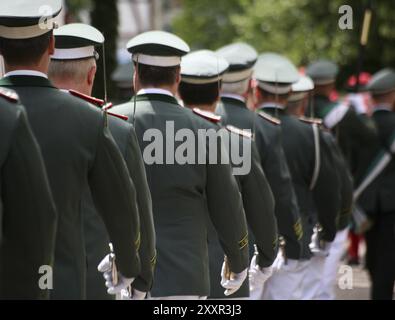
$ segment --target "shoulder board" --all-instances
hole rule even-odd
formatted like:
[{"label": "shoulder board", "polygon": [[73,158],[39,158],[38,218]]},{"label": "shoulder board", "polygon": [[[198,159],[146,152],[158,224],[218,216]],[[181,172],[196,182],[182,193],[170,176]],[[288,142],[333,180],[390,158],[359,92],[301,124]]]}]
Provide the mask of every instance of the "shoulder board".
[{"label": "shoulder board", "polygon": [[226,128],[229,132],[230,132],[246,138],[251,139],[252,139],[252,133],[248,131],[240,129],[230,125],[226,126]]},{"label": "shoulder board", "polygon": [[321,126],[323,123],[324,122],[320,119],[316,118],[300,117],[299,120],[305,123],[309,124],[313,124]]},{"label": "shoulder board", "polygon": [[5,99],[13,103],[17,103],[19,100],[19,98],[17,94],[13,91],[7,89],[1,88],[0,89],[0,96]]},{"label": "shoulder board", "polygon": [[129,117],[125,116],[126,115],[121,115],[109,112],[106,112],[106,114],[107,114],[114,117],[118,118],[125,121],[128,121]]},{"label": "shoulder board", "polygon": [[211,112],[205,111],[198,108],[194,108],[193,111],[193,113],[213,123],[218,123],[221,121],[221,117]]},{"label": "shoulder board", "polygon": [[114,106],[112,102],[109,102],[102,106],[102,110],[105,111],[112,109]]},{"label": "shoulder board", "polygon": [[262,111],[261,111],[257,113],[260,115],[258,116],[260,116],[264,119],[272,123],[273,124],[277,125],[281,125],[281,121],[278,119],[274,117],[273,117],[266,113]]},{"label": "shoulder board", "polygon": [[69,93],[74,96],[82,99],[90,103],[100,107],[104,105],[104,100],[103,100],[89,96],[74,90],[69,90]]}]

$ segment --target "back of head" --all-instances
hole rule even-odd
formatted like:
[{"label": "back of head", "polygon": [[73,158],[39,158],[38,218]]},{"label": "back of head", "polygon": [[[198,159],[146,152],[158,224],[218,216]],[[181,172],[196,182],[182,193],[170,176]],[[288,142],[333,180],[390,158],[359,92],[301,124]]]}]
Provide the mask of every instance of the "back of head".
[{"label": "back of head", "polygon": [[50,32],[43,35],[34,38],[26,39],[12,39],[0,38],[0,53],[3,55],[4,59],[8,65],[15,66],[21,65],[26,66],[33,66],[39,63],[42,58],[44,54],[48,49],[53,34],[54,33]]},{"label": "back of head", "polygon": [[217,50],[216,53],[223,58],[229,63],[229,68],[223,78],[222,93],[234,94],[242,96],[246,94],[249,88],[254,66],[258,58],[258,53],[253,47],[245,43],[240,42],[228,45]]},{"label": "back of head", "polygon": [[127,49],[132,55],[133,60],[135,64],[135,71],[138,77],[139,84],[144,87],[150,87],[174,86],[179,78],[179,74],[181,61],[181,57],[189,52],[189,46],[181,39],[175,35],[167,32],[159,31],[151,31],[140,34],[129,41],[127,45]]},{"label": "back of head", "polygon": [[[73,23],[61,27],[54,32],[56,42],[55,45],[55,51],[51,58],[51,63],[49,69],[49,77],[59,87],[63,89],[73,89],[84,93],[90,95],[96,71],[96,59],[100,58],[95,48],[103,45],[105,40],[104,35],[97,29],[87,24]],[[66,88],[62,86],[67,84]]]},{"label": "back of head", "polygon": [[[48,75],[51,80],[55,82],[63,82],[61,81],[74,82],[79,83],[83,81],[87,78],[89,73],[92,69],[96,67],[96,63],[95,59],[91,58],[90,59],[70,60],[52,60],[49,66],[49,70]],[[67,89],[72,89],[71,87]]]},{"label": "back of head", "polygon": [[187,106],[210,106],[214,104],[218,101],[220,93],[221,83],[224,75],[230,66],[227,61],[213,52],[208,50],[201,50],[189,54],[183,58],[181,66],[181,74],[182,78],[179,90],[180,95],[182,99]]},{"label": "back of head", "polygon": [[59,13],[62,8],[62,2],[59,0],[46,0],[26,1],[20,0],[18,1],[2,0],[2,8],[0,12],[0,52],[4,57],[6,65],[15,66],[33,66],[39,64],[45,53],[49,51],[51,44],[53,33],[53,29],[56,28],[56,24],[53,20]]}]

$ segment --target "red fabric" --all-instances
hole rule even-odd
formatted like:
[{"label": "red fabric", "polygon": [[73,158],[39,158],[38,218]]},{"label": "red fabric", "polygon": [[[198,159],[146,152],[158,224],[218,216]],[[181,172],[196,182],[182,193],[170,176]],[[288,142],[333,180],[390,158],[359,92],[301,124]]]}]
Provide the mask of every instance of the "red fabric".
[{"label": "red fabric", "polygon": [[359,245],[362,240],[362,236],[354,234],[355,233],[351,232],[349,234],[350,243],[349,248],[349,257],[358,259],[359,257]]}]

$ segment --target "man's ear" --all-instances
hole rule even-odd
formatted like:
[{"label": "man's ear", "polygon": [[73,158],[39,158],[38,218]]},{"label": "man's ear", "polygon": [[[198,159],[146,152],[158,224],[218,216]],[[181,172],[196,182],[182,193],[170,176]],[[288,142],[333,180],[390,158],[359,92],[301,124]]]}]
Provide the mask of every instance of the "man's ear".
[{"label": "man's ear", "polygon": [[181,74],[181,67],[178,67],[177,71],[176,80],[177,88],[180,84],[182,79]]},{"label": "man's ear", "polygon": [[48,49],[48,53],[51,57],[55,52],[55,38],[53,34],[50,38]]},{"label": "man's ear", "polygon": [[89,86],[93,86],[94,82],[97,69],[97,67],[96,66],[92,66],[89,71],[87,77],[87,82]]}]

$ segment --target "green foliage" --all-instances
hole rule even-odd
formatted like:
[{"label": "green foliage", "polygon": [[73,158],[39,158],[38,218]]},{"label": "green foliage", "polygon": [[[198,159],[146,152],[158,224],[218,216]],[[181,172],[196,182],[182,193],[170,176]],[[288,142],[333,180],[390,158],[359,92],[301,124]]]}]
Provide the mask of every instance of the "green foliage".
[{"label": "green foliage", "polygon": [[[174,31],[190,43],[193,48],[203,48],[216,49],[221,46],[239,40],[245,41],[256,47],[259,52],[273,51],[288,55],[297,65],[304,65],[310,61],[323,57],[333,59],[343,67],[344,72],[349,74],[355,72],[359,49],[359,44],[365,1],[359,0],[250,0],[222,0],[218,1],[200,0],[183,0],[182,5],[182,12],[175,19],[173,25]],[[366,53],[364,69],[372,72],[384,66],[395,66],[395,20],[395,7],[392,0],[372,0],[375,12],[368,46]],[[354,14],[354,30],[341,30],[338,23],[341,16],[338,12],[340,7],[345,4],[352,6]]]},{"label": "green foliage", "polygon": [[[108,94],[109,97],[113,96],[116,88],[113,82],[111,82],[111,75],[116,68],[117,64],[116,55],[118,35],[118,28],[119,20],[116,0],[92,0],[91,24],[103,33],[105,37],[106,61],[106,74]],[[93,91],[93,95],[97,97],[104,97],[103,64],[103,53],[101,49],[99,51],[101,57],[98,63],[98,67],[95,84]]]},{"label": "green foliage", "polygon": [[175,18],[173,25],[175,32],[188,41],[195,48],[209,48],[221,46],[223,44],[232,41],[238,34],[237,26],[232,21],[232,17],[243,8],[242,4],[240,0],[198,0],[183,0],[182,3],[183,10],[181,14]]},{"label": "green foliage", "polygon": [[91,0],[66,0],[66,5],[69,13],[74,16],[77,16],[78,12],[83,9],[88,8],[91,4]]}]

